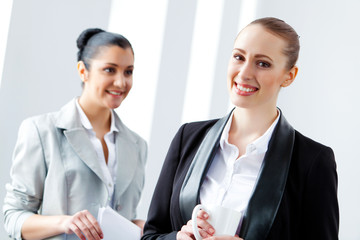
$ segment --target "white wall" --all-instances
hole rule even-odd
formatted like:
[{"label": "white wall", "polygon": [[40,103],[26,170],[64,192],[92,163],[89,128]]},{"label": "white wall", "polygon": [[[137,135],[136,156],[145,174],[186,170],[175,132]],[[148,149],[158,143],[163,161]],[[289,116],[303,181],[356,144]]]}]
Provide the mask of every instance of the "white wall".
[{"label": "white wall", "polygon": [[[0,92],[0,123],[3,127],[0,134],[0,187],[9,179],[8,172],[19,123],[25,117],[57,109],[72,97],[80,93],[80,85],[75,69],[75,40],[80,31],[86,27],[97,26],[124,34],[132,42],[135,52],[135,65],[134,86],[128,98],[118,110],[125,123],[145,138],[150,143],[145,190],[139,208],[139,216],[145,218],[152,192],[170,141],[182,122],[219,117],[226,113],[230,107],[226,90],[226,68],[235,35],[248,21],[258,17],[271,16],[282,18],[293,26],[300,35],[301,50],[299,62],[300,73],[293,85],[280,93],[279,105],[286,117],[300,132],[333,148],[338,166],[340,214],[340,239],[360,240],[360,221],[356,216],[360,216],[360,189],[357,185],[360,181],[358,171],[360,164],[354,153],[357,142],[356,136],[360,134],[360,123],[359,93],[360,83],[357,71],[360,61],[358,57],[360,50],[359,14],[360,4],[359,0],[321,0],[317,1],[307,0],[296,1],[282,0],[160,0],[156,1],[138,0],[116,0],[99,3],[95,1],[60,1],[56,4],[44,0],[28,1],[15,0],[12,13]],[[4,194],[4,187],[0,188],[1,204]],[[6,234],[0,228],[0,238]]]}]

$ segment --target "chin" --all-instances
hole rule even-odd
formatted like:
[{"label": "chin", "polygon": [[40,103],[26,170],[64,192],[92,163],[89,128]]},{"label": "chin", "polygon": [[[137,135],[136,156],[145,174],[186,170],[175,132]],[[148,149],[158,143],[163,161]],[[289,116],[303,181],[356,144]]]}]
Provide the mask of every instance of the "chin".
[{"label": "chin", "polygon": [[230,99],[232,104],[236,107],[241,108],[248,108],[252,107],[252,105],[250,101],[244,101],[244,99],[233,98],[231,97]]}]

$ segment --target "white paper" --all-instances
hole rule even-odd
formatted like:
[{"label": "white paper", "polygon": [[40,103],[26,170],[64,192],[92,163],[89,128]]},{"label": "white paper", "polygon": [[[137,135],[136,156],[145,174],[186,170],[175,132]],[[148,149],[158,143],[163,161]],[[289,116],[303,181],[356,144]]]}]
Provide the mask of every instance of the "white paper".
[{"label": "white paper", "polygon": [[139,240],[141,237],[141,229],[136,225],[119,214],[108,206],[107,207],[103,207],[99,209],[98,216],[98,221],[103,232],[104,236],[103,240],[117,240],[121,239],[132,240]]}]

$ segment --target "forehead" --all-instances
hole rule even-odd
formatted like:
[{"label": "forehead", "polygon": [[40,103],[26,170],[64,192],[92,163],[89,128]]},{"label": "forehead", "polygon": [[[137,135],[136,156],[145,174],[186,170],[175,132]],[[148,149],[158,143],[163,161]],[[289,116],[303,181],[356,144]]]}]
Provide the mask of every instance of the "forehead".
[{"label": "forehead", "polygon": [[286,41],[279,36],[276,35],[267,30],[262,26],[258,24],[256,24],[245,27],[239,34],[234,44],[234,49],[240,49],[250,54],[262,54],[271,56],[275,57],[279,55],[280,56],[284,56],[283,51],[286,46]]},{"label": "forehead", "polygon": [[100,62],[113,63],[119,65],[125,65],[123,66],[133,65],[134,61],[134,57],[131,48],[122,48],[116,45],[111,45],[109,46],[103,46],[98,49],[98,54],[97,52],[96,56],[91,60],[95,62]]}]

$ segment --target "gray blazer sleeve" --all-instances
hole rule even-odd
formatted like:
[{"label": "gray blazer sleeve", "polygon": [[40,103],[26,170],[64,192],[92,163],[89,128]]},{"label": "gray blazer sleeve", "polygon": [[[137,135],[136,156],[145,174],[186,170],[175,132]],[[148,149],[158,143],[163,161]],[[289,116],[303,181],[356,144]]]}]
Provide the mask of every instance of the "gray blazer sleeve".
[{"label": "gray blazer sleeve", "polygon": [[21,124],[18,135],[18,138],[13,155],[13,161],[10,173],[12,181],[11,183],[6,185],[6,191],[7,191],[3,206],[4,220],[5,227],[11,238],[21,239],[21,229],[24,222],[28,217],[36,213],[37,213],[42,200],[43,190],[43,185],[46,174],[46,167],[41,140],[39,136],[37,128],[31,119],[27,119]]}]

